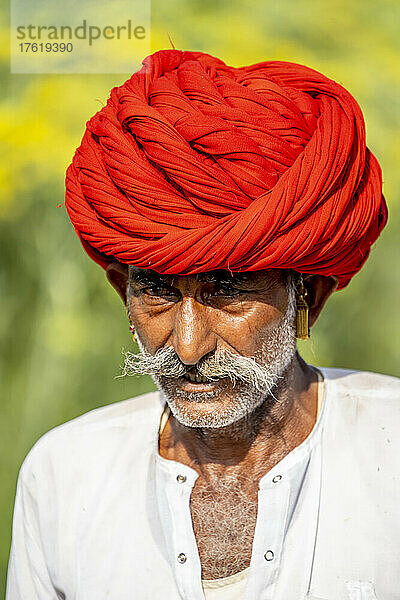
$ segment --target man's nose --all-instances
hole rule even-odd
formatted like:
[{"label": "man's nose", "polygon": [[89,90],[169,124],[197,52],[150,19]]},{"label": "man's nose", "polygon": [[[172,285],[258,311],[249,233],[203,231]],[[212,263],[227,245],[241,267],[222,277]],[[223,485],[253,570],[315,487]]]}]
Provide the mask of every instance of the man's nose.
[{"label": "man's nose", "polygon": [[176,316],[172,343],[174,348],[182,362],[188,365],[194,365],[204,356],[216,349],[216,335],[211,331],[210,324],[210,319],[208,313],[207,308],[197,301],[192,297],[184,297],[180,303]]}]

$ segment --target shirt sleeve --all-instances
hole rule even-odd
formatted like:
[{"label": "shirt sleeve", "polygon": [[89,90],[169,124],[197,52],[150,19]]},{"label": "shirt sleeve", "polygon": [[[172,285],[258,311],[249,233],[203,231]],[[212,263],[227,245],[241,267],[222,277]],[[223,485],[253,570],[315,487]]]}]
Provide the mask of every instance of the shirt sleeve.
[{"label": "shirt sleeve", "polygon": [[35,490],[36,478],[31,466],[30,456],[28,455],[21,468],[18,479],[13,518],[12,540],[8,570],[6,593],[6,600],[59,600],[64,596],[58,594],[52,583],[43,549],[40,528],[40,520]]}]

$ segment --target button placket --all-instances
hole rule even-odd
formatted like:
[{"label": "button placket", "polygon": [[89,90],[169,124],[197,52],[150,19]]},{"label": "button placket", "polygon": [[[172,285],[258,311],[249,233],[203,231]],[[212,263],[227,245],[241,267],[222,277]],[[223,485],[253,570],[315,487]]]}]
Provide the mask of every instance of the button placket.
[{"label": "button placket", "polygon": [[168,544],[171,548],[174,565],[173,569],[178,589],[182,598],[189,598],[193,600],[204,600],[203,592],[201,584],[201,567],[195,538],[193,533],[190,509],[190,495],[197,475],[186,471],[175,464],[175,468],[165,472],[165,485],[162,492],[167,500],[171,522],[171,529],[167,532]]},{"label": "button placket", "polygon": [[[252,564],[254,568],[250,573],[245,599],[262,598],[267,594],[272,597],[279,570],[283,539],[285,532],[290,490],[289,481],[280,473],[266,479],[259,491],[258,500],[258,511],[253,550]],[[255,576],[261,569],[265,572],[263,577]]]}]

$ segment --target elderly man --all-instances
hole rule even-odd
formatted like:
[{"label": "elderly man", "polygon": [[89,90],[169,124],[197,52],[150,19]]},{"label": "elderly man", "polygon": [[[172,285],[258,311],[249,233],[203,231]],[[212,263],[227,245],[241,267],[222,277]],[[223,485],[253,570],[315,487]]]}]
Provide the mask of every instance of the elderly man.
[{"label": "elderly man", "polygon": [[240,600],[394,600],[400,598],[400,532],[397,517],[400,495],[397,430],[400,420],[398,380],[376,374],[308,366],[296,351],[296,337],[307,338],[329,295],[346,286],[364,263],[387,218],[378,163],[366,147],[363,119],[357,103],[341,86],[309,68],[289,63],[267,62],[235,69],[206,54],[168,50],[146,58],[143,68],[121,87],[113,89],[107,105],[89,121],[82,143],[68,169],[66,203],[69,215],[87,253],[101,265],[126,306],[131,330],[136,334],[141,353],[126,355],[125,374],[151,374],[161,391],[93,411],[47,433],[33,448],[22,466],[17,490],[7,600],[154,600]]}]

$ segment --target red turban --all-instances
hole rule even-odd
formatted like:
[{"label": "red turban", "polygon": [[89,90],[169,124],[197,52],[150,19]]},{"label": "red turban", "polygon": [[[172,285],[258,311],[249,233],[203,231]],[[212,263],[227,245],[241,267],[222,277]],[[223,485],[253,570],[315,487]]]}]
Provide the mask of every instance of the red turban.
[{"label": "red turban", "polygon": [[147,57],[142,68],[121,86],[113,89],[106,106],[89,120],[83,139],[66,174],[66,206],[73,224],[88,254],[103,267],[113,260],[168,274],[189,274],[219,269],[241,271],[280,268],[338,277],[341,289],[361,267],[387,220],[387,209],[382,193],[381,171],[378,162],[366,147],[364,120],[358,104],[344,88],[316,71],[298,64],[273,61],[237,68],[230,67],[217,58],[198,52],[164,50]]}]

